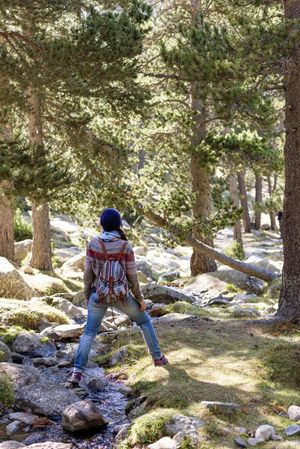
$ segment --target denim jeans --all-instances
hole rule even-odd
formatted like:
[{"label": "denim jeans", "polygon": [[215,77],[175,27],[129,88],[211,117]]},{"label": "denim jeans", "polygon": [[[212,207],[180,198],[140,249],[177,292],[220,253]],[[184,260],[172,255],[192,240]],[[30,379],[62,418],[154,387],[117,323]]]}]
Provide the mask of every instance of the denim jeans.
[{"label": "denim jeans", "polygon": [[[99,303],[96,293],[92,293],[89,300],[88,309],[88,315],[85,330],[80,340],[79,346],[77,350],[74,367],[76,372],[83,372],[87,363],[89,354],[93,341],[96,336],[106,311],[111,304]],[[126,314],[135,322],[140,326],[145,342],[153,359],[159,359],[162,355],[158,342],[155,331],[148,313],[139,311],[139,304],[134,298],[132,294],[129,294],[124,302],[115,302],[111,305],[117,309]]]}]

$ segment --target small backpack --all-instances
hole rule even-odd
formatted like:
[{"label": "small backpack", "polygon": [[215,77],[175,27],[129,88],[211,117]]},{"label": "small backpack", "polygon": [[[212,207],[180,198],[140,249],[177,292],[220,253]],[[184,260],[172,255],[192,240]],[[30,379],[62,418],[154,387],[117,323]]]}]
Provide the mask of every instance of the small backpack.
[{"label": "small backpack", "polygon": [[104,242],[100,239],[100,243],[103,253],[105,257],[105,261],[101,269],[99,274],[99,278],[97,288],[97,295],[100,302],[106,302],[114,300],[120,301],[124,301],[127,296],[129,292],[129,287],[124,268],[120,261],[127,245],[125,241],[118,256],[116,260],[113,255],[109,255],[106,250]]}]

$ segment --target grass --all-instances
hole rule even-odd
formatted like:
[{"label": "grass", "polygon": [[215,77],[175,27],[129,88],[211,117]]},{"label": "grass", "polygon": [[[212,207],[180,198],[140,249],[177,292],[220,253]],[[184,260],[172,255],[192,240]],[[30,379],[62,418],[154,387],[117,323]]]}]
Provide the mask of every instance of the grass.
[{"label": "grass", "polygon": [[20,209],[15,210],[14,219],[14,237],[16,241],[21,241],[27,239],[32,239],[33,235],[33,232],[32,225],[27,222],[23,217]]},{"label": "grass", "polygon": [[[131,386],[134,396],[142,397],[145,406],[139,410],[142,415],[135,419],[130,429],[127,447],[152,443],[161,436],[165,436],[164,427],[173,414],[178,413],[197,417],[205,422],[205,426],[199,430],[208,441],[200,448],[233,449],[237,426],[246,428],[248,432],[263,424],[275,425],[276,432],[280,434],[291,422],[279,413],[287,410],[291,404],[300,405],[299,374],[300,336],[299,331],[272,334],[263,332],[257,328],[251,328],[246,321],[232,320],[210,322],[199,319],[189,322],[156,324],[157,333],[161,345],[170,362],[166,367],[154,369],[151,359],[147,353],[140,353],[143,343],[142,336],[138,333],[124,333],[111,345],[112,352],[122,346],[130,345],[132,357],[136,349],[135,360],[122,362],[122,366],[108,369],[115,371],[121,370],[128,375],[127,384]],[[240,409],[234,416],[214,415],[203,408],[200,401],[213,401],[234,402],[240,405]],[[269,449],[274,448],[274,443],[269,442],[262,447]]]},{"label": "grass", "polygon": [[19,333],[24,331],[25,329],[19,326],[14,327],[0,326],[0,337],[3,342],[8,345],[11,343],[12,343]]},{"label": "grass", "polygon": [[0,323],[9,325],[10,326],[20,326],[25,329],[30,330],[37,330],[42,320],[46,320],[52,323],[65,324],[69,323],[69,320],[63,312],[42,302],[30,302],[18,300],[0,299]]},{"label": "grass", "polygon": [[13,387],[12,383],[8,375],[4,374],[0,374],[0,404],[4,406],[5,407],[10,407],[14,404],[15,398]]}]

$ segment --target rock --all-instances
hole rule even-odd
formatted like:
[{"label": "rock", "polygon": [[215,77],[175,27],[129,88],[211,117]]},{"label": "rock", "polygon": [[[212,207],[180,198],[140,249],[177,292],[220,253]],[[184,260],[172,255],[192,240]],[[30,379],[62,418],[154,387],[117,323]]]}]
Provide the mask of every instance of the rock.
[{"label": "rock", "polygon": [[29,299],[35,295],[35,291],[31,287],[26,281],[21,272],[16,269],[6,258],[0,256],[0,297],[5,297],[19,299]]},{"label": "rock", "polygon": [[209,298],[207,299],[215,298],[220,296],[228,291],[228,286],[226,282],[222,281],[215,276],[212,275],[215,273],[204,273],[206,274],[201,274],[195,278],[194,278],[193,282],[185,287],[184,291],[193,292],[197,294],[202,294],[200,295]]},{"label": "rock", "polygon": [[12,355],[10,350],[6,344],[1,341],[0,342],[0,361],[3,362],[11,362],[12,360]]},{"label": "rock", "polygon": [[289,426],[285,429],[285,433],[287,436],[291,436],[295,435],[300,432],[300,426],[296,424],[294,424]]},{"label": "rock", "polygon": [[258,310],[256,308],[252,307],[253,308],[247,307],[233,306],[233,307],[229,309],[232,313],[234,318],[254,318],[260,316],[260,314]]},{"label": "rock", "polygon": [[53,330],[61,340],[62,339],[77,338],[81,336],[83,332],[84,328],[84,325],[74,324],[65,324],[54,327]]},{"label": "rock", "polygon": [[17,412],[13,413],[10,413],[9,415],[9,419],[12,420],[16,420],[21,422],[24,424],[31,425],[40,418],[38,416],[31,413]]},{"label": "rock", "polygon": [[120,443],[125,440],[128,434],[128,429],[129,431],[130,424],[124,424],[126,425],[116,426],[115,430],[117,430],[115,439],[117,443]]},{"label": "rock", "polygon": [[6,432],[9,434],[13,434],[17,433],[20,429],[20,422],[16,420],[10,423],[10,424],[6,426]]},{"label": "rock", "polygon": [[106,390],[105,389],[105,385],[103,381],[101,379],[97,378],[92,378],[94,379],[91,379],[87,385],[87,387],[93,392],[97,392]]},{"label": "rock", "polygon": [[42,344],[41,342],[41,338],[39,335],[32,333],[27,332],[23,332],[19,334],[18,334],[16,338],[13,343],[12,347],[13,351],[17,352],[22,354],[31,352],[38,348]]},{"label": "rock", "polygon": [[167,308],[168,306],[164,304],[163,304],[158,303],[154,304],[149,313],[151,317],[152,316],[155,317],[159,317],[167,314],[168,312]]},{"label": "rock", "polygon": [[80,291],[78,292],[69,296],[71,297],[65,298],[72,302],[75,306],[87,307],[87,301],[84,294],[84,291]]},{"label": "rock", "polygon": [[256,255],[253,255],[251,256],[245,260],[245,263],[252,264],[258,267],[259,268],[271,271],[276,274],[278,275],[280,274],[280,270],[274,265],[269,262],[268,258],[263,258]]},{"label": "rock", "polygon": [[179,446],[178,442],[174,440],[169,437],[163,437],[156,442],[147,446],[150,449],[177,449]]},{"label": "rock", "polygon": [[219,306],[225,306],[230,305],[231,302],[228,299],[221,297],[217,298],[213,298],[208,301],[205,305],[208,306],[218,305]]},{"label": "rock", "polygon": [[35,432],[30,434],[23,440],[23,441],[26,446],[30,446],[31,448],[31,445],[44,442],[45,438],[46,437],[42,434],[44,433]]},{"label": "rock", "polygon": [[15,261],[19,264],[29,255],[32,249],[32,246],[33,240],[29,239],[27,239],[22,241],[16,242],[14,244],[14,253]]},{"label": "rock", "polygon": [[137,271],[137,274],[139,282],[143,283],[147,283],[148,282],[148,278],[147,277],[142,271]]},{"label": "rock", "polygon": [[30,275],[34,275],[35,274],[34,270],[31,266],[27,265],[23,267],[22,268],[23,273]]},{"label": "rock", "polygon": [[42,443],[37,443],[29,445],[28,447],[32,449],[72,449],[72,444],[67,443],[55,442],[51,441],[47,441]]},{"label": "rock", "polygon": [[265,440],[261,438],[250,438],[247,440],[249,445],[251,446],[255,446],[257,445],[265,442]]},{"label": "rock", "polygon": [[256,298],[258,299],[257,295],[253,294],[246,294],[238,293],[240,294],[236,294],[233,299],[236,303],[253,303]]},{"label": "rock", "polygon": [[261,425],[256,429],[255,436],[256,439],[263,439],[263,441],[267,441],[272,439],[272,437],[276,434],[275,429],[273,426],[269,425]]},{"label": "rock", "polygon": [[[172,322],[177,322],[186,321],[197,320],[201,321],[202,318],[192,315],[177,313],[169,313],[160,317],[154,318],[153,317],[153,322],[157,323]],[[214,321],[208,318],[203,318],[204,320],[209,321]]]},{"label": "rock", "polygon": [[11,440],[9,441],[7,441],[0,443],[0,449],[17,449],[26,447],[25,444],[22,443],[17,441]]},{"label": "rock", "polygon": [[196,299],[191,295],[187,294],[175,289],[170,287],[164,286],[155,283],[151,283],[146,285],[141,289],[146,299],[150,299],[153,303],[163,303],[167,304],[172,303],[179,301],[186,301],[192,303]]},{"label": "rock", "polygon": [[84,401],[79,401],[75,403],[70,405],[63,411],[62,418],[62,426],[66,429],[70,431],[74,432],[82,430],[86,430],[97,427],[101,427],[106,426],[107,422],[97,409],[93,403],[89,399]]},{"label": "rock", "polygon": [[123,346],[113,355],[110,361],[110,366],[114,366],[124,361],[124,360],[128,354],[128,348],[125,346]]},{"label": "rock", "polygon": [[13,352],[11,353],[12,357],[12,362],[18,364],[22,364],[24,359],[25,358],[21,355],[17,353]]},{"label": "rock", "polygon": [[177,270],[173,271],[168,271],[164,273],[162,273],[158,280],[158,282],[171,282],[179,278],[180,278],[180,272]]},{"label": "rock", "polygon": [[237,412],[240,407],[238,404],[234,403],[217,402],[211,401],[201,401],[200,405],[213,413],[221,413],[229,415],[231,415]]},{"label": "rock", "polygon": [[294,421],[299,421],[300,419],[300,407],[295,405],[291,405],[293,406],[290,406],[287,413],[289,418],[290,419]]},{"label": "rock", "polygon": [[263,292],[265,283],[263,281],[253,277],[251,277],[243,273],[229,268],[224,266],[220,266],[218,271],[209,274],[216,277],[222,281],[226,282],[228,284],[232,284],[238,288],[247,291],[247,293],[262,294]]},{"label": "rock", "polygon": [[53,306],[64,312],[68,317],[75,320],[79,320],[87,317],[87,310],[84,309],[76,306],[66,299],[60,297],[56,297],[52,299],[51,306]]},{"label": "rock", "polygon": [[84,270],[85,258],[85,254],[79,254],[70,258],[62,265],[61,269],[64,271],[82,271]]},{"label": "rock", "polygon": [[134,251],[135,255],[140,256],[146,256],[148,251],[148,250],[147,246],[136,246],[135,248],[134,246]]},{"label": "rock", "polygon": [[275,279],[269,283],[267,292],[269,297],[273,299],[279,299],[282,283],[281,279],[279,278],[280,279]]},{"label": "rock", "polygon": [[138,257],[137,256],[136,261],[137,270],[140,271],[145,274],[147,278],[149,278],[153,279],[153,276],[152,267],[146,259],[145,257]]},{"label": "rock", "polygon": [[31,361],[33,361],[33,365],[37,367],[40,366],[44,366],[49,367],[54,366],[58,364],[58,360],[57,359],[53,357],[54,358],[48,358],[38,357],[40,358],[35,358]]},{"label": "rock", "polygon": [[180,439],[183,435],[183,438],[189,438],[193,445],[196,446],[200,443],[200,436],[197,430],[205,425],[205,423],[197,418],[185,416],[186,415],[174,415],[170,424],[166,424],[165,428],[167,435],[175,438],[176,435],[181,434]]},{"label": "rock", "polygon": [[237,446],[243,448],[247,448],[247,444],[245,440],[244,439],[240,437],[236,437],[235,439],[234,437],[234,441]]},{"label": "rock", "polygon": [[0,373],[6,373],[11,379],[15,390],[16,404],[20,410],[43,416],[54,417],[61,414],[66,407],[74,402],[78,401],[78,398],[73,391],[54,381],[49,380],[47,372],[43,372],[31,366],[27,366],[10,363],[0,363]]}]

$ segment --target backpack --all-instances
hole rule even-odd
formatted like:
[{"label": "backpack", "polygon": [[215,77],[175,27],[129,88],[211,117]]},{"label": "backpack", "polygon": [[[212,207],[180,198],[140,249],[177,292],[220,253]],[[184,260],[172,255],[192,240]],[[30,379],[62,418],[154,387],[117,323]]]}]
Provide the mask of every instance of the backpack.
[{"label": "backpack", "polygon": [[96,291],[100,302],[108,302],[108,300],[112,301],[114,299],[118,301],[124,301],[127,296],[129,292],[129,287],[124,268],[120,261],[128,242],[124,242],[119,255],[116,260],[113,255],[109,255],[106,250],[104,242],[100,239],[100,243],[105,259],[105,261],[101,269],[99,274],[99,278]]}]

